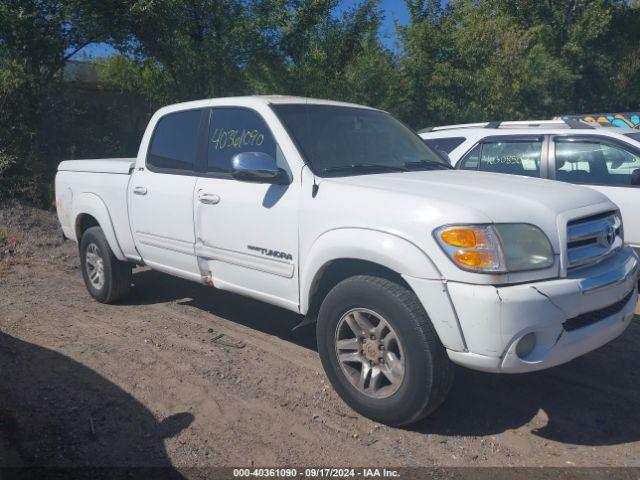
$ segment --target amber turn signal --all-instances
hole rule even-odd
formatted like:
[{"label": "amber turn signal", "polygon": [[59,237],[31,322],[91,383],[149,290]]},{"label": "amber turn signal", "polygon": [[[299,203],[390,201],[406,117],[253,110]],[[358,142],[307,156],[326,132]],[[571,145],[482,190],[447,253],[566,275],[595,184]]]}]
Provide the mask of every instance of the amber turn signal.
[{"label": "amber turn signal", "polygon": [[440,235],[442,241],[450,246],[466,248],[482,248],[487,246],[488,240],[486,235],[483,229],[475,228],[449,228],[441,232]]},{"label": "amber turn signal", "polygon": [[447,230],[442,231],[440,235],[443,242],[449,245],[458,247],[471,248],[476,246],[477,242],[474,230],[467,228],[452,228]]},{"label": "amber turn signal", "polygon": [[460,264],[474,269],[481,268],[488,268],[493,266],[495,260],[492,252],[484,250],[459,250],[454,253],[454,259]]}]

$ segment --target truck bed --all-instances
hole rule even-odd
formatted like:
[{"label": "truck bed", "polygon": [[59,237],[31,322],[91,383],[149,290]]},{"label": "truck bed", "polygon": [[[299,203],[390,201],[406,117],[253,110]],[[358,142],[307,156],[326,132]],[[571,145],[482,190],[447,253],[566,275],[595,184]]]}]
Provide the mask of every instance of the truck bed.
[{"label": "truck bed", "polygon": [[107,159],[94,159],[68,160],[61,162],[58,167],[58,171],[88,172],[95,173],[130,174],[135,165],[136,159],[134,158],[111,158]]},{"label": "truck bed", "polygon": [[77,211],[87,212],[97,219],[108,237],[113,234],[114,244],[120,251],[114,253],[123,261],[125,257],[134,259],[138,257],[130,230],[127,203],[129,182],[135,166],[135,158],[113,158],[105,159],[67,160],[59,164],[55,182],[57,212],[65,237],[77,241],[78,226],[74,220],[77,216]]}]

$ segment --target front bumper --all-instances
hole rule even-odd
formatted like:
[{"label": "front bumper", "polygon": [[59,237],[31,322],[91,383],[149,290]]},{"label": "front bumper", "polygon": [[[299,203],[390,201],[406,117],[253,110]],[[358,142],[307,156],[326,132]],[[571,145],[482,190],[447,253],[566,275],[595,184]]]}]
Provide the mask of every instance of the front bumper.
[{"label": "front bumper", "polygon": [[[612,257],[601,263],[572,273],[567,278],[501,287],[483,286],[449,282],[447,287],[466,345],[465,349],[447,349],[448,355],[455,363],[475,369],[492,372],[517,373],[544,369],[567,362],[609,342],[621,334],[631,322],[638,299],[638,258],[631,248],[625,247]],[[516,352],[518,343],[528,333],[535,333],[536,345],[529,353],[519,356]]]}]

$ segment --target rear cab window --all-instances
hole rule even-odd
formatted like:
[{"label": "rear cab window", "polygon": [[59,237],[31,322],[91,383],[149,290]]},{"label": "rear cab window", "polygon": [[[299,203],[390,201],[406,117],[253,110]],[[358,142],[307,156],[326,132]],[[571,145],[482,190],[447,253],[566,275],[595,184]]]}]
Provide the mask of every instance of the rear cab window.
[{"label": "rear cab window", "polygon": [[148,151],[146,163],[149,170],[164,173],[184,173],[189,174],[194,172],[197,158],[201,128],[204,109],[193,109],[166,114],[158,121],[153,134]]}]

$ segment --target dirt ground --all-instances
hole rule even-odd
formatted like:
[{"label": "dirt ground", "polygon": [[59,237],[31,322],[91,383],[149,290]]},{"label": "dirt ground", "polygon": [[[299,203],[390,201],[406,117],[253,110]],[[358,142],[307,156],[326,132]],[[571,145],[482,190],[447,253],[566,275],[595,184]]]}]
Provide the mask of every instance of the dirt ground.
[{"label": "dirt ground", "polygon": [[433,416],[407,429],[387,428],[356,415],[337,396],[327,383],[316,352],[313,326],[291,332],[299,317],[277,308],[145,269],[134,269],[134,292],[124,304],[108,306],[93,301],[84,289],[74,243],[62,242],[54,214],[15,203],[0,205],[0,466],[171,466],[175,468],[221,466],[640,466],[640,323],[636,320],[623,336],[597,351],[552,370],[517,376],[490,375],[459,368],[448,401]]}]

